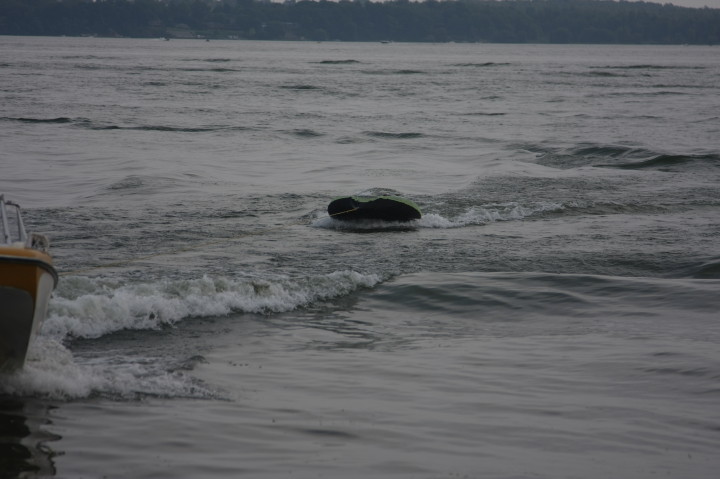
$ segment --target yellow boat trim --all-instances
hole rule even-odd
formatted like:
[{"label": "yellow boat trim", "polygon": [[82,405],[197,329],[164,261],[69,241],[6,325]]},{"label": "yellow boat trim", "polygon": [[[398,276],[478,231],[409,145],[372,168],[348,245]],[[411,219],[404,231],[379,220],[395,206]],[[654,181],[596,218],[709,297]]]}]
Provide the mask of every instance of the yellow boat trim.
[{"label": "yellow boat trim", "polygon": [[57,286],[58,279],[58,275],[52,264],[52,259],[48,254],[29,248],[22,248],[10,246],[0,246],[0,287],[11,287],[24,290],[29,292],[35,301],[37,296],[37,289],[40,278],[43,274],[48,273],[53,277],[54,283]]}]

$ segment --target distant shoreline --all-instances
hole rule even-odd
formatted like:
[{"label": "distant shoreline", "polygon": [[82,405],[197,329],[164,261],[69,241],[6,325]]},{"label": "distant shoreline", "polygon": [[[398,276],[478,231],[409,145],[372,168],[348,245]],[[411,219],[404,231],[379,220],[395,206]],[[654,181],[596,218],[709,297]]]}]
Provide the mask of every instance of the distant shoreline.
[{"label": "distant shoreline", "polygon": [[679,7],[669,4],[591,0],[538,0],[532,1],[512,0],[502,1],[472,0],[411,2],[400,0],[378,3],[362,1],[289,1],[281,3],[248,0],[222,1],[199,0],[141,1],[124,0],[59,2],[55,0],[27,0],[20,5],[0,5],[0,35],[39,36],[81,36],[138,38],[318,41],[370,42],[463,43],[682,45],[720,45],[720,9]]},{"label": "distant shoreline", "polygon": [[705,44],[701,43],[694,44],[682,43],[594,43],[572,42],[561,43],[541,42],[506,42],[472,41],[463,42],[449,41],[442,42],[436,41],[387,41],[355,40],[329,40],[323,41],[304,39],[261,39],[239,38],[189,37],[180,37],[130,36],[79,35],[14,35],[0,34],[0,37],[7,37],[28,38],[32,37],[41,38],[82,38],[143,40],[142,39],[162,41],[178,41],[182,40],[203,42],[218,41],[241,42],[284,42],[321,44],[326,43],[358,43],[399,44],[428,44],[441,45],[462,44],[469,45],[473,44],[482,45],[537,45],[560,46],[564,45],[591,46],[656,46],[719,47],[720,43]]}]

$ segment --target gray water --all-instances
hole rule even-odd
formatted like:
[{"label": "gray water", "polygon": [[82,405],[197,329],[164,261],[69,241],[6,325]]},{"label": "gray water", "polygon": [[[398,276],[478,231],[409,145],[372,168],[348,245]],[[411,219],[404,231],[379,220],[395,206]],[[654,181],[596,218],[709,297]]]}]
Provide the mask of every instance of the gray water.
[{"label": "gray water", "polygon": [[[0,37],[0,191],[24,206],[27,225],[49,236],[61,280],[25,370],[0,377],[0,465],[3,477],[120,478],[336,477],[609,478],[714,478],[720,465],[720,187],[720,50],[715,47],[363,44]],[[408,224],[349,224],[328,217],[324,208],[334,196],[359,193],[404,195],[421,205],[424,218]]]}]

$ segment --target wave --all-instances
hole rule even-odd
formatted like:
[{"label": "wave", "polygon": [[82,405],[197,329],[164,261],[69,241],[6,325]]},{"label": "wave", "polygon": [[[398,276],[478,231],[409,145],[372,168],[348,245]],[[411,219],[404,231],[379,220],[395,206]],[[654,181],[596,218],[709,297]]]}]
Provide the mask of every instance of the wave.
[{"label": "wave", "polygon": [[87,126],[88,129],[95,130],[119,130],[142,131],[152,131],[178,133],[201,133],[210,132],[233,131],[249,131],[253,128],[238,126],[217,126],[191,127],[160,125],[143,125],[129,126],[111,125],[93,124]]},{"label": "wave", "polygon": [[503,116],[507,114],[508,113],[500,112],[474,112],[470,113],[466,113],[462,115],[464,116]]},{"label": "wave", "polygon": [[604,157],[622,157],[643,155],[647,155],[649,151],[645,149],[618,145],[584,145],[572,150],[570,153],[581,156]]},{"label": "wave", "polygon": [[[673,83],[671,84],[658,84],[648,85],[652,88],[665,89],[672,89],[676,88],[689,89],[706,90],[709,88],[704,85],[691,84],[685,83]],[[677,94],[677,92],[672,92],[672,94]],[[683,94],[689,94],[684,92]]]},{"label": "wave", "polygon": [[98,122],[92,120],[88,118],[78,117],[74,118],[66,117],[44,118],[6,117],[0,117],[0,121],[9,121],[33,124],[64,124],[96,131],[113,130],[146,131],[189,133],[220,132],[225,131],[249,131],[254,129],[250,127],[227,125],[193,126],[151,125],[121,125]]},{"label": "wave", "polygon": [[625,73],[620,73],[616,71],[598,70],[590,70],[592,71],[576,72],[564,72],[559,74],[560,76],[571,77],[593,77],[606,78],[627,77],[631,75]]},{"label": "wave", "polygon": [[113,182],[106,186],[102,187],[100,191],[110,191],[119,194],[128,193],[133,194],[139,189],[148,189],[165,188],[177,185],[179,181],[177,178],[145,175],[129,175]]},{"label": "wave", "polygon": [[646,64],[635,64],[633,65],[617,65],[597,66],[589,67],[596,69],[606,69],[629,70],[702,70],[707,68],[703,66],[679,65],[668,65]]},{"label": "wave", "polygon": [[224,316],[234,313],[266,314],[289,311],[317,302],[349,294],[361,288],[372,287],[382,281],[376,274],[362,274],[352,271],[338,271],[331,274],[296,278],[278,277],[274,279],[211,277],[183,280],[168,280],[152,283],[116,284],[107,280],[67,276],[60,284],[50,305],[48,318],[43,328],[43,334],[56,339],[73,338],[95,338],[121,330],[155,329],[194,317]]},{"label": "wave", "polygon": [[398,133],[378,131],[364,131],[364,135],[376,138],[391,139],[413,139],[426,137],[423,133],[415,132],[408,132]]},{"label": "wave", "polygon": [[707,262],[699,266],[694,267],[689,276],[700,279],[720,279],[720,257],[715,259]]},{"label": "wave", "polygon": [[626,163],[622,163],[611,165],[595,165],[601,167],[608,167],[624,169],[635,169],[656,168],[662,171],[667,170],[671,167],[692,164],[698,164],[714,166],[720,166],[720,155],[706,154],[708,155],[659,155],[652,158],[637,162]]},{"label": "wave", "polygon": [[315,85],[305,84],[295,84],[291,85],[285,85],[278,87],[282,89],[293,90],[302,90],[300,91],[309,90],[322,90],[323,88]]},{"label": "wave", "polygon": [[535,153],[539,164],[556,168],[573,168],[583,166],[589,166],[598,161],[607,161],[608,159],[625,158],[645,158],[652,153],[645,149],[622,145],[583,143],[573,147],[554,149],[540,145],[524,144],[518,145],[521,149]]},{"label": "wave", "polygon": [[[435,204],[430,211],[423,207],[426,211],[420,219],[407,222],[390,222],[378,220],[345,221],[327,216],[324,212],[316,212],[316,218],[310,222],[312,227],[353,232],[384,232],[410,231],[420,229],[450,229],[485,225],[497,222],[522,221],[527,219],[545,217],[549,215],[579,216],[625,214],[655,214],[667,212],[667,206],[637,202],[593,201],[573,200],[564,202],[540,201],[522,204],[517,202],[491,203],[463,207],[458,213],[452,213],[447,211],[459,209],[455,205],[444,203]],[[709,274],[713,274],[713,266],[709,266]]]},{"label": "wave", "polygon": [[[222,397],[221,393],[207,386],[187,373],[203,360],[202,345],[195,343],[178,345],[174,340],[184,342],[183,335],[163,336],[163,347],[144,340],[124,347],[115,341],[112,348],[104,348],[101,337],[111,334],[127,334],[147,330],[156,330],[192,318],[225,316],[234,313],[270,314],[291,311],[319,302],[345,296],[364,288],[372,288],[383,280],[377,275],[350,271],[338,271],[330,274],[301,277],[251,278],[204,277],[196,279],[124,284],[108,279],[73,276],[63,278],[51,302],[49,315],[23,369],[11,374],[0,374],[0,394],[14,396],[38,396],[61,400],[99,396],[117,400],[134,400],[146,397],[191,398],[201,399]],[[82,351],[82,344],[89,345],[90,353]],[[64,343],[73,341],[73,353]],[[96,339],[89,343],[82,339]]]},{"label": "wave", "polygon": [[539,153],[538,163],[559,168],[573,168],[585,166],[591,166],[603,168],[632,169],[657,169],[662,171],[685,166],[720,166],[720,154],[712,152],[701,154],[687,154],[663,153],[633,146],[617,145],[583,144],[573,148],[554,151],[545,151],[541,148],[525,147],[530,151]]},{"label": "wave", "polygon": [[23,123],[37,123],[41,124],[45,123],[50,124],[62,124],[75,123],[89,120],[80,118],[80,119],[66,117],[46,118],[36,118],[14,117],[1,117],[0,120],[5,121],[11,121]]},{"label": "wave", "polygon": [[164,81],[147,81],[143,83],[143,86],[156,87],[166,87],[170,84],[169,83]]},{"label": "wave", "polygon": [[461,213],[456,215],[452,215],[437,213],[426,213],[420,219],[407,222],[388,222],[379,220],[345,221],[323,215],[312,223],[312,227],[359,232],[396,231],[406,231],[420,228],[441,229],[450,229],[471,226],[477,226],[502,221],[515,221],[545,213],[561,211],[566,208],[561,204],[550,202],[540,202],[524,205],[514,202],[487,204],[480,206],[471,206]]},{"label": "wave", "polygon": [[[692,279],[637,278],[580,274],[558,274],[539,272],[494,272],[438,273],[434,272],[403,275],[385,283],[363,299],[362,307],[378,311],[418,311],[425,315],[435,313],[443,317],[464,317],[483,322],[492,321],[503,322],[515,320],[524,322],[527,328],[547,334],[556,328],[566,333],[575,327],[586,332],[595,317],[609,320],[663,318],[706,321],[714,320],[720,301],[714,293],[719,281]],[[689,328],[684,334],[702,337],[703,332]],[[513,335],[518,334],[521,328],[513,328]],[[543,318],[540,322],[532,320],[537,318]]]},{"label": "wave", "polygon": [[522,205],[516,202],[489,204],[471,207],[457,216],[447,217],[433,213],[424,215],[418,222],[419,226],[427,228],[455,228],[480,225],[503,221],[517,221],[544,213],[560,211],[566,209],[562,204],[551,202],[539,202],[526,205]]},{"label": "wave", "polygon": [[419,75],[427,73],[424,71],[413,69],[401,69],[397,70],[365,70],[360,73],[371,75]]},{"label": "wave", "polygon": [[185,59],[181,59],[178,61],[189,62],[198,62],[219,63],[225,63],[234,61],[234,59],[228,58],[183,58]]},{"label": "wave", "polygon": [[310,129],[295,129],[288,132],[295,136],[302,138],[314,138],[324,136],[324,134],[320,132]]},{"label": "wave", "polygon": [[330,65],[337,65],[354,64],[358,64],[362,62],[356,60],[350,59],[346,59],[348,60],[324,60],[317,62],[313,62],[311,63]]},{"label": "wave", "polygon": [[21,370],[7,374],[0,373],[0,394],[19,397],[43,397],[55,400],[65,400],[98,396],[110,398],[114,400],[134,400],[145,397],[156,397],[206,399],[219,397],[218,393],[188,375],[180,368],[173,367],[161,358],[149,358],[125,357],[106,351],[103,361],[89,360],[79,360],[64,346],[59,341],[39,336],[29,351],[25,366]]},{"label": "wave", "polygon": [[191,67],[186,68],[178,68],[174,69],[175,71],[186,72],[209,72],[218,73],[237,72],[241,70],[231,68],[217,67],[209,68]]},{"label": "wave", "polygon": [[378,220],[345,221],[326,216],[322,214],[321,218],[315,219],[310,226],[317,228],[362,233],[389,232],[401,232],[417,230],[420,226],[420,220],[414,220],[406,222],[393,222]]},{"label": "wave", "polygon": [[663,213],[668,211],[667,207],[657,204],[620,202],[610,201],[591,201],[575,200],[564,204],[564,212],[569,215],[601,215],[624,214],[654,214]]},{"label": "wave", "polygon": [[[126,284],[111,279],[76,276],[65,277],[54,294],[47,319],[29,353],[25,368],[10,374],[0,373],[0,395],[45,397],[60,400],[101,396],[115,400],[136,400],[145,397],[189,398],[201,399],[222,397],[221,393],[192,377],[188,372],[204,361],[202,344],[194,340],[186,344],[183,334],[164,335],[160,329],[191,318],[217,317],[235,313],[270,314],[290,311],[319,302],[347,295],[364,288],[371,288],[381,282],[380,276],[349,271],[338,271],[330,274],[301,277],[249,278],[205,277],[194,279]],[[124,334],[134,338],[141,333],[144,340],[117,343],[108,334]],[[161,346],[148,339],[147,329],[163,334]],[[111,348],[106,347],[104,341],[113,341]],[[70,342],[74,345],[72,353],[66,344]],[[194,331],[192,323],[187,323],[189,331]]]},{"label": "wave", "polygon": [[488,67],[507,66],[511,63],[494,62],[484,62],[480,63],[456,63],[451,66],[458,67],[463,67],[484,68]]},{"label": "wave", "polygon": [[141,187],[146,184],[146,179],[140,176],[136,175],[131,175],[117,181],[106,187],[109,190],[122,190],[133,189]]},{"label": "wave", "polygon": [[119,130],[142,131],[171,132],[169,133],[200,133],[211,132],[234,131],[250,131],[254,128],[238,126],[218,126],[196,127],[187,127],[160,125],[146,125],[130,126],[108,125],[96,125],[94,126],[90,126],[89,129],[96,130]]}]

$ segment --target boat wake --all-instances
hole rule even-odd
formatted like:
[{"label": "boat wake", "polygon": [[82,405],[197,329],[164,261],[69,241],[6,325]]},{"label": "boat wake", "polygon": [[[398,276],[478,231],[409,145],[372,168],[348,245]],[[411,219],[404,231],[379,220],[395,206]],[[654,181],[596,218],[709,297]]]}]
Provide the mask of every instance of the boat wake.
[{"label": "boat wake", "polygon": [[467,207],[462,211],[455,213],[442,211],[442,204],[439,212],[433,212],[425,213],[420,219],[404,222],[375,220],[345,221],[327,216],[321,213],[311,224],[312,227],[349,231],[404,231],[425,228],[448,229],[482,225],[502,221],[517,221],[547,213],[558,212],[564,210],[565,206],[559,203],[549,202],[538,202],[526,205],[515,202],[495,203]]},{"label": "boat wake", "polygon": [[352,271],[338,271],[330,274],[295,278],[280,276],[273,278],[235,278],[205,276],[197,279],[160,281],[155,283],[116,284],[108,280],[83,277],[69,277],[64,280],[51,305],[48,319],[43,330],[43,334],[61,340],[65,338],[95,338],[121,330],[148,330],[160,328],[188,318],[222,316],[237,313],[267,314],[290,311],[313,303],[346,295],[358,289],[372,287],[382,281],[376,274],[363,274]]},{"label": "boat wake", "polygon": [[42,397],[57,400],[65,400],[92,397],[103,397],[119,400],[133,400],[145,397],[179,397],[201,399],[219,397],[218,392],[212,390],[180,370],[173,370],[166,362],[156,358],[141,358],[109,354],[101,360],[89,358],[76,358],[68,348],[55,339],[40,336],[30,350],[24,367],[16,372],[0,374],[0,394],[21,397]]},{"label": "boat wake", "polygon": [[482,225],[502,221],[516,221],[546,213],[564,210],[563,204],[548,202],[539,202],[523,206],[515,201],[507,203],[489,204],[471,207],[457,215],[447,217],[440,214],[426,214],[419,222],[419,226],[427,228],[456,228],[468,226]]},{"label": "boat wake", "polygon": [[[0,376],[0,394],[15,396],[37,396],[63,400],[97,396],[123,400],[131,400],[147,396],[166,397],[211,398],[220,395],[188,374],[195,364],[203,362],[201,342],[194,336],[189,341],[178,331],[176,340],[183,341],[183,347],[172,348],[173,339],[160,332],[166,327],[191,318],[206,318],[239,314],[269,314],[290,311],[316,303],[348,295],[360,289],[373,287],[383,280],[377,275],[350,271],[338,271],[330,274],[301,277],[250,278],[204,277],[196,279],[124,284],[101,278],[71,276],[63,279],[50,305],[49,315],[36,341],[30,351],[24,368]],[[161,346],[153,343],[155,336],[162,336]],[[158,331],[154,337],[142,330]],[[117,339],[132,338],[127,345]]]}]

